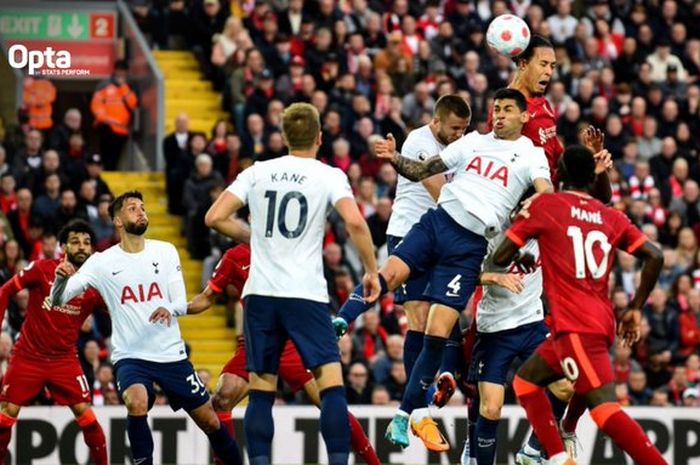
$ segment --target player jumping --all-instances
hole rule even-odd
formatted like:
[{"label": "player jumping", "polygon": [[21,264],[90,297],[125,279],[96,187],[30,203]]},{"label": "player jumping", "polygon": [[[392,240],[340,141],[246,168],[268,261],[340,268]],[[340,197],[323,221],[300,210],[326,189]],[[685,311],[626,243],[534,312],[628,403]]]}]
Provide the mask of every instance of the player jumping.
[{"label": "player jumping", "polygon": [[616,401],[613,371],[608,352],[615,339],[615,317],[608,293],[608,279],[614,260],[611,254],[615,248],[620,248],[644,260],[640,283],[629,309],[621,318],[618,333],[627,343],[636,342],[640,336],[641,309],[657,279],[663,263],[663,255],[621,212],[605,206],[589,195],[595,179],[595,162],[592,152],[583,146],[573,146],[566,150],[560,162],[559,175],[566,192],[541,196],[532,202],[526,218],[518,219],[506,233],[506,238],[495,253],[494,263],[501,266],[509,264],[528,239],[536,238],[540,246],[545,289],[552,314],[552,337],[546,340],[519,370],[514,381],[514,389],[549,458],[549,463],[555,465],[575,463],[565,451],[545,390],[548,384],[565,377],[574,383],[575,392],[584,398],[595,423],[638,463],[645,465],[660,465],[666,462],[636,422],[623,412]]},{"label": "player jumping", "polygon": [[[468,104],[461,96],[448,94],[439,98],[435,105],[431,122],[410,132],[401,149],[401,155],[409,159],[420,161],[440,152],[448,145],[463,136],[470,122],[471,110]],[[393,252],[408,232],[428,210],[436,208],[442,186],[447,182],[447,175],[452,176],[452,173],[441,173],[416,182],[399,175],[396,191],[396,197],[387,229],[387,240],[389,255]],[[403,359],[405,372],[409,377],[422,348],[426,323],[430,307],[430,303],[424,295],[429,279],[429,274],[420,275],[416,274],[394,292],[394,302],[403,305],[409,326],[404,340]],[[454,330],[447,344],[444,355],[446,366],[455,366],[459,357],[461,334],[456,324]],[[359,315],[348,313],[348,306],[344,308],[333,321],[338,336],[342,336],[348,330],[348,324],[353,322]],[[441,393],[456,389],[454,378],[446,378],[436,393],[438,403],[447,398]]]},{"label": "player jumping", "polygon": [[[400,410],[389,425],[386,436],[392,442],[406,448],[409,443],[407,432],[410,412],[426,406],[425,392],[432,383],[441,362],[446,341],[479,279],[481,263],[486,251],[487,239],[494,236],[504,228],[509,214],[526,190],[533,185],[538,192],[552,191],[548,165],[542,149],[534,147],[531,141],[521,135],[522,126],[528,119],[525,98],[519,91],[502,89],[495,93],[494,116],[494,132],[484,135],[473,132],[451,144],[439,154],[422,161],[409,160],[395,153],[393,138],[377,143],[377,155],[391,160],[401,175],[416,181],[454,168],[455,178],[442,188],[437,209],[429,210],[409,232],[383,266],[380,274],[384,291],[395,289],[416,273],[431,272],[429,291],[425,294],[434,303],[430,309],[423,348],[411,374]],[[419,410],[411,420],[412,429],[431,450],[442,451],[449,449],[449,445],[433,420]],[[499,275],[506,280],[501,284],[516,292],[522,289],[520,278],[514,275]],[[351,307],[367,307],[356,299],[349,299],[344,306]],[[358,286],[353,294],[362,295],[362,286]]]},{"label": "player jumping", "polygon": [[[105,305],[97,292],[88,290],[63,305],[43,308],[44,300],[48,297],[59,260],[35,260],[0,288],[0,322],[11,298],[23,289],[29,289],[29,299],[26,317],[22,327],[21,336],[14,347],[7,372],[3,378],[0,393],[0,463],[4,463],[11,435],[12,426],[16,423],[21,407],[26,405],[46,387],[58,405],[69,405],[82,432],[95,465],[108,465],[105,436],[91,407],[91,391],[77,355],[77,341],[83,321],[96,310],[104,309]],[[94,233],[88,224],[81,220],[73,220],[59,232],[59,240],[64,249],[66,260],[79,269],[92,253],[95,240]]]},{"label": "player jumping", "polygon": [[51,292],[53,304],[60,305],[90,288],[99,292],[109,308],[113,326],[112,342],[113,346],[112,359],[116,371],[117,387],[128,411],[127,428],[134,465],[151,465],[154,446],[151,431],[146,420],[148,411],[155,401],[153,382],[158,383],[166,394],[173,410],[184,409],[208,437],[213,449],[227,465],[240,465],[242,460],[236,443],[216,416],[207,391],[188,360],[176,317],[187,313],[186,293],[177,249],[170,243],[143,238],[149,224],[141,192],[131,191],[118,196],[110,205],[109,213],[121,239],[120,243],[87,259],[78,271],[70,261],[65,261],[56,268],[56,277]]}]

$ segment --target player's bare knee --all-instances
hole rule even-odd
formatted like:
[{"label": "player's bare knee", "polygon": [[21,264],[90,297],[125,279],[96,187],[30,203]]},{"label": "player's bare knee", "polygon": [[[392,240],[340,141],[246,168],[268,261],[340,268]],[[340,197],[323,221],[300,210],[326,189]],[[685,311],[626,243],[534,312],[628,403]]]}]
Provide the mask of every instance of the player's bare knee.
[{"label": "player's bare knee", "polygon": [[406,314],[409,330],[420,332],[425,332],[427,319],[430,306],[427,302],[415,301],[409,301],[404,304],[404,309]]},{"label": "player's bare knee", "polygon": [[215,432],[220,428],[220,421],[215,412],[211,402],[208,402],[203,405],[189,412],[191,417],[202,431],[208,434]]},{"label": "player's bare knee", "polygon": [[380,273],[384,278],[387,284],[387,288],[393,291],[407,280],[410,274],[410,268],[402,260],[397,257],[392,255],[387,260],[380,270]]},{"label": "player's bare knee", "polygon": [[339,362],[333,362],[316,367],[312,370],[319,392],[329,388],[339,386],[343,386],[342,370]]},{"label": "player's bare knee", "polygon": [[222,387],[216,391],[212,398],[212,404],[215,411],[220,412],[226,412],[230,411],[235,407],[234,402],[235,398],[235,394],[233,389]]},{"label": "player's bare knee", "polygon": [[585,394],[584,397],[587,407],[592,410],[594,408],[602,404],[612,402],[616,402],[615,388],[613,383],[609,383],[596,389],[594,389]]},{"label": "player's bare knee", "polygon": [[550,384],[548,387],[552,394],[560,400],[566,402],[570,400],[574,393],[573,383],[564,378],[560,380]]},{"label": "player's bare knee", "polygon": [[139,388],[130,388],[125,391],[123,395],[123,399],[127,408],[128,414],[134,416],[142,416],[148,414],[148,395],[145,387]]},{"label": "player's bare knee", "polygon": [[7,402],[0,402],[0,412],[6,415],[14,418],[18,417],[21,407],[17,405]]},{"label": "player's bare knee", "polygon": [[500,405],[496,402],[492,401],[488,401],[480,403],[480,415],[485,418],[493,421],[500,420],[501,416],[502,409],[502,405]]}]

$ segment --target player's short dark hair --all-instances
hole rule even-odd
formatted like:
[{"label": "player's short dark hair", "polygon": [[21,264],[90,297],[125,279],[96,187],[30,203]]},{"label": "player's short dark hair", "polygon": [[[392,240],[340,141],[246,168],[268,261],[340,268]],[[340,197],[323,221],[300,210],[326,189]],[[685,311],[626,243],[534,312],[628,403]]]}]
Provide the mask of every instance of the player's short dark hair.
[{"label": "player's short dark hair", "polygon": [[558,163],[557,173],[560,180],[566,187],[588,189],[595,179],[595,162],[593,152],[585,146],[577,144],[567,147],[564,152]]},{"label": "player's short dark hair", "polygon": [[440,97],[435,104],[434,109],[434,115],[441,121],[445,121],[451,113],[458,117],[467,119],[471,118],[471,108],[464,98],[457,94],[447,94]]},{"label": "player's short dark hair", "polygon": [[519,90],[510,88],[501,88],[496,91],[493,96],[494,100],[511,99],[515,101],[517,105],[521,112],[527,111],[527,101],[525,97]]},{"label": "player's short dark hair", "polygon": [[543,36],[538,34],[533,34],[527,47],[523,52],[516,56],[512,59],[515,64],[519,64],[522,60],[523,61],[527,62],[534,56],[536,48],[550,48],[554,49],[554,45],[550,40]]},{"label": "player's short dark hair", "polygon": [[123,193],[117,197],[113,200],[109,207],[109,214],[112,219],[115,217],[116,212],[120,211],[125,201],[129,199],[135,198],[143,201],[143,196],[141,192],[136,190],[132,190]]},{"label": "player's short dark hair", "polygon": [[96,243],[96,237],[94,232],[90,225],[85,221],[81,219],[74,219],[65,225],[60,231],[58,237],[60,245],[66,245],[71,232],[72,233],[81,233],[88,234],[93,245]]}]

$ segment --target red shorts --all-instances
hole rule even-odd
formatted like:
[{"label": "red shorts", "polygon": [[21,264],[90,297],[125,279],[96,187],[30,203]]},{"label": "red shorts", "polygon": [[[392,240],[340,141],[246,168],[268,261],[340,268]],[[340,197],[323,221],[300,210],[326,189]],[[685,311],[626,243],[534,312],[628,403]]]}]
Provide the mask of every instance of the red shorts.
[{"label": "red shorts", "polygon": [[25,406],[47,387],[57,404],[69,406],[91,401],[91,392],[82,368],[77,357],[73,356],[48,362],[44,361],[37,361],[18,355],[12,355],[7,371],[2,381],[2,387],[0,391],[0,400],[21,406]]},{"label": "red shorts", "polygon": [[567,378],[574,383],[575,393],[584,394],[614,381],[614,375],[612,365],[609,356],[609,336],[602,335],[571,333],[564,333],[547,339],[538,347],[537,352],[554,372]]},{"label": "red shorts", "polygon": [[[306,370],[298,352],[291,340],[288,340],[285,346],[281,356],[279,368],[279,377],[288,384],[294,392],[299,391],[307,383],[313,379],[312,374]],[[248,371],[246,367],[246,352],[244,340],[240,338],[234,356],[230,359],[222,369],[222,373],[233,374],[242,378],[248,381]]]}]

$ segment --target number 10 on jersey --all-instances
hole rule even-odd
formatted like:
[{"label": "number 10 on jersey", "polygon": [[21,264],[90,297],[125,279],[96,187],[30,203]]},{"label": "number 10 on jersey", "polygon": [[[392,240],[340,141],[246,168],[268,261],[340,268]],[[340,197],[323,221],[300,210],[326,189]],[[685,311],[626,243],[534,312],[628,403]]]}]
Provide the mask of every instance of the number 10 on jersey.
[{"label": "number 10 on jersey", "polygon": [[[277,227],[280,233],[286,238],[291,239],[299,237],[305,229],[308,217],[308,203],[306,197],[301,193],[297,191],[291,191],[286,193],[281,199],[279,203],[279,210],[276,218],[278,191],[267,190],[264,197],[268,199],[268,204],[266,224],[265,237],[272,237],[274,234],[275,219],[277,219]],[[287,208],[292,200],[298,202],[299,206],[299,218],[295,228],[290,231],[286,220]]]},{"label": "number 10 on jersey", "polygon": [[[604,276],[607,269],[610,252],[612,248],[607,237],[603,232],[596,230],[592,230],[584,237],[583,233],[580,227],[576,226],[569,226],[567,230],[567,235],[572,239],[573,243],[576,279],[586,279],[586,272],[585,268],[587,267],[590,274],[593,279],[599,279]],[[603,255],[601,262],[597,264],[593,251],[596,244],[600,244]]]}]

